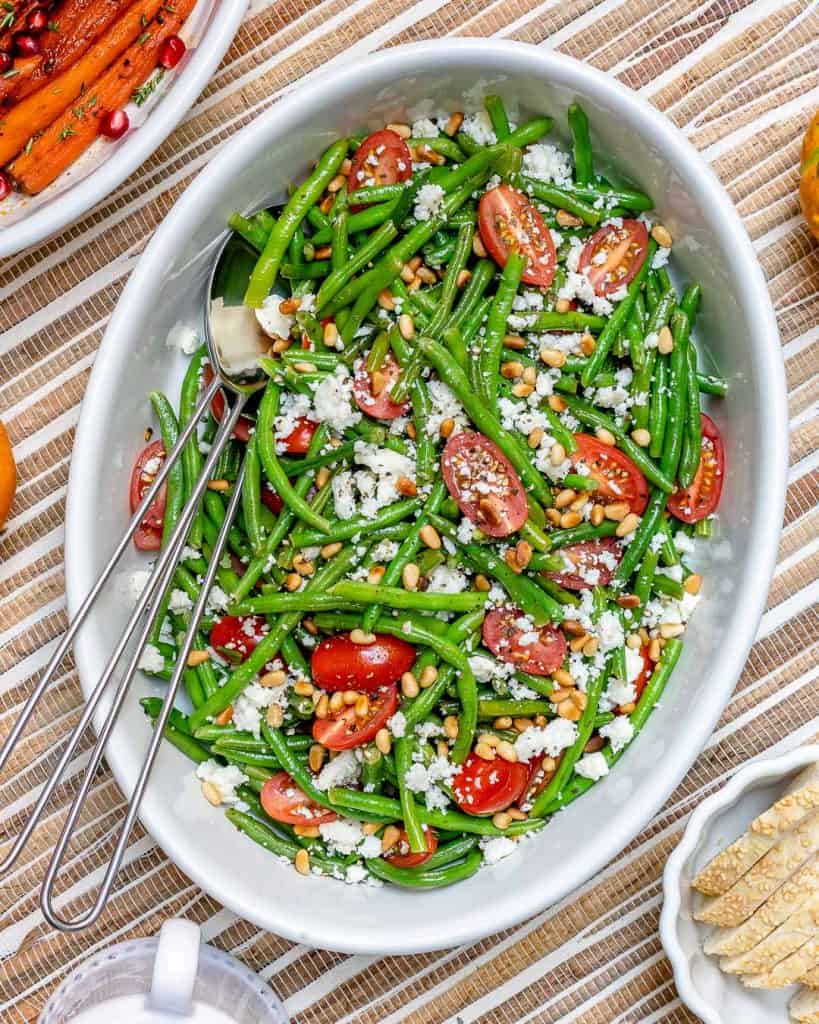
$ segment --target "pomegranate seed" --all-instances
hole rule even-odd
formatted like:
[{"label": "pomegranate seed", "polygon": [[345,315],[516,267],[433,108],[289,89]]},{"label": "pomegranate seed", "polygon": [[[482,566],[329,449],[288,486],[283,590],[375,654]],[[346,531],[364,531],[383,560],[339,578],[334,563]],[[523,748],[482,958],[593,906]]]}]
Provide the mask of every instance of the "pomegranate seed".
[{"label": "pomegranate seed", "polygon": [[117,109],[104,114],[100,122],[100,133],[104,136],[112,140],[119,139],[129,129],[129,118],[126,112],[121,109]]},{"label": "pomegranate seed", "polygon": [[8,51],[4,50],[0,50],[0,74],[3,74],[11,69],[13,62],[13,55]]},{"label": "pomegranate seed", "polygon": [[36,36],[26,33],[19,33],[13,37],[16,53],[21,56],[36,56],[40,51],[40,43]]},{"label": "pomegranate seed", "polygon": [[177,35],[173,35],[166,40],[160,49],[158,61],[161,66],[167,69],[173,69],[177,65],[184,55],[186,51],[186,46],[182,39]]},{"label": "pomegranate seed", "polygon": [[12,190],[11,182],[7,174],[1,171],[0,172],[0,201],[4,200],[11,194]]},{"label": "pomegranate seed", "polygon": [[48,24],[48,16],[45,10],[39,9],[35,9],[28,14],[26,21],[26,27],[29,32],[35,33],[39,33],[45,30]]}]

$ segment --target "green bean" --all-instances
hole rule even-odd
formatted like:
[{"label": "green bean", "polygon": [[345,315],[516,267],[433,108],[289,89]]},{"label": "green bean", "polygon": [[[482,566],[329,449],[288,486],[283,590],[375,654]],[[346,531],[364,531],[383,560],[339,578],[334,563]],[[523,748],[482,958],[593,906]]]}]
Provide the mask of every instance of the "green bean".
[{"label": "green bean", "polygon": [[228,218],[228,226],[259,252],[263,250],[270,232],[255,221],[245,217],[236,211]]},{"label": "green bean", "polygon": [[509,138],[511,132],[509,123],[504,104],[502,98],[497,95],[487,95],[484,99],[484,106],[489,117],[494,132],[498,142],[502,142]]},{"label": "green bean", "polygon": [[465,334],[465,324],[480,305],[483,294],[495,275],[495,264],[488,260],[480,260],[473,269],[471,278],[463,290],[458,304],[448,321],[448,327],[459,327]]},{"label": "green bean", "polygon": [[[166,495],[162,534],[162,547],[166,545],[180,518],[185,501],[185,486],[183,464],[181,460],[177,460],[166,479]],[[166,397],[160,392],[155,391],[150,393],[150,400],[160,425],[163,444],[166,455],[170,453],[178,438],[178,426],[175,414]]]},{"label": "green bean", "polygon": [[422,337],[418,341],[418,345],[434,365],[442,380],[451,388],[478,429],[498,445],[515,468],[527,488],[544,504],[551,504],[551,494],[548,484],[535,468],[530,458],[530,454],[519,440],[503,428],[493,414],[483,403],[480,396],[470,390],[467,377],[446,349],[433,339]]},{"label": "green bean", "polygon": [[478,719],[492,719],[505,716],[520,717],[530,717],[541,714],[551,716],[553,712],[551,704],[547,701],[541,701],[529,699],[515,700],[493,699],[480,699],[478,703]]},{"label": "green bean", "polygon": [[564,449],[566,455],[571,455],[577,450],[577,443],[573,432],[566,427],[557,414],[548,404],[544,404],[541,409],[549,422],[550,430],[556,441],[560,443]]},{"label": "green bean", "polygon": [[579,599],[576,595],[568,591],[552,580],[546,577],[540,576],[536,581],[541,588],[556,601],[563,606],[570,605],[579,605]]},{"label": "green bean", "polygon": [[[180,428],[184,428],[191,419],[199,398],[200,380],[203,359],[206,353],[206,346],[201,346],[193,356],[184,377],[180,392],[179,421]],[[203,461],[195,434],[185,446],[182,455],[182,461],[185,491],[185,502],[189,501],[202,467]],[[202,509],[197,510],[188,538],[188,543],[195,548],[201,547],[202,537]]]},{"label": "green bean", "polygon": [[387,184],[361,187],[349,194],[348,200],[351,205],[370,205],[400,198],[407,186],[404,182],[396,184]]},{"label": "green bean", "polygon": [[609,216],[612,215],[611,206],[621,206],[635,212],[644,212],[652,209],[654,204],[650,197],[643,193],[627,189],[615,188],[593,184],[580,185],[576,184],[562,186],[565,190],[579,199],[592,204],[602,200],[609,209]]},{"label": "green bean", "polygon": [[668,412],[668,387],[667,383],[668,365],[668,357],[659,353],[655,360],[649,408],[648,428],[651,436],[649,453],[652,458],[658,458],[662,456],[664,439]]},{"label": "green bean", "polygon": [[512,131],[506,140],[507,144],[518,147],[523,147],[534,143],[552,131],[553,121],[550,117],[539,117],[524,123]]},{"label": "green bean", "polygon": [[652,586],[655,591],[660,594],[671,597],[677,600],[682,600],[684,593],[683,585],[669,576],[659,572],[654,575],[652,582]]},{"label": "green bean", "polygon": [[[449,628],[446,622],[410,609],[402,611],[400,615],[382,615],[373,626],[373,632],[393,632],[397,629],[402,629],[401,636],[408,637],[412,634],[429,633],[439,638],[446,636]],[[312,620],[319,630],[330,632],[346,632],[359,626],[359,617],[354,613],[325,612],[317,614]]]},{"label": "green bean", "polygon": [[604,215],[603,211],[595,208],[567,190],[524,175],[520,180],[521,186],[526,193],[554,207],[568,211],[578,217],[587,225],[596,227]]},{"label": "green bean", "polygon": [[676,475],[681,451],[685,420],[686,385],[688,351],[689,319],[682,310],[677,310],[672,318],[672,332],[674,339],[674,347],[671,353],[669,368],[669,403],[666,435],[660,464],[661,472],[673,480]]},{"label": "green bean", "polygon": [[335,299],[353,277],[390,244],[398,236],[398,230],[392,220],[388,220],[379,227],[345,264],[343,267],[333,270],[323,282],[316,296],[316,306],[322,316],[329,313],[328,304]]},{"label": "green bean", "polygon": [[369,533],[397,523],[411,516],[421,508],[423,503],[420,498],[396,502],[372,517],[358,515],[346,520],[335,520],[328,522],[326,529],[311,530],[301,529],[294,531],[292,541],[295,547],[322,546],[326,544],[350,539],[360,533]]},{"label": "green bean", "polygon": [[627,454],[649,480],[658,487],[670,493],[675,489],[673,480],[647,456],[644,450],[634,442],[622,428],[618,426],[614,419],[601,412],[586,401],[568,395],[564,400],[572,413],[586,425],[606,429],[614,435],[620,448]]},{"label": "green bean", "polygon": [[415,869],[423,873],[436,870],[461,859],[477,846],[478,840],[473,836],[464,836],[441,844],[432,855]]},{"label": "green bean", "polygon": [[256,434],[249,438],[246,446],[245,461],[245,476],[242,489],[242,505],[245,527],[254,555],[259,555],[263,549],[265,534],[261,519],[261,468],[256,449]]},{"label": "green bean", "polygon": [[403,887],[413,889],[427,889],[440,888],[467,879],[476,873],[483,861],[482,854],[476,850],[472,850],[461,860],[455,863],[450,863],[443,867],[423,870],[426,866],[422,865],[418,868],[403,868],[397,867],[384,858],[372,858],[365,862],[370,873],[382,880]]},{"label": "green bean", "polygon": [[499,370],[504,338],[507,332],[507,323],[528,259],[519,252],[511,251],[506,260],[494,300],[490,310],[480,358],[480,373],[481,389],[489,409],[496,414]]},{"label": "green bean", "polygon": [[549,535],[552,542],[552,547],[555,551],[560,548],[603,537],[614,536],[617,524],[605,519],[598,527],[590,523],[583,523],[577,526],[554,531]]},{"label": "green bean", "polygon": [[565,487],[584,492],[593,492],[599,489],[600,485],[598,480],[590,476],[584,476],[573,473],[567,473],[562,482]]},{"label": "green bean", "polygon": [[408,736],[394,740],[394,752],[400,802],[404,826],[410,851],[414,853],[426,852],[427,847],[426,834],[416,813],[417,806],[412,793],[407,787],[406,780],[412,765],[412,751],[415,744]]},{"label": "green bean", "polygon": [[[182,728],[184,717],[178,711],[175,715],[173,710],[171,716],[163,731],[163,736],[187,757],[197,763],[202,763],[210,759],[211,754],[208,748],[191,737],[186,730],[187,724]],[[146,714],[154,726],[161,710],[162,700],[158,698],[145,698],[140,702]]]},{"label": "green bean", "polygon": [[280,390],[278,386],[271,381],[265,389],[259,408],[256,435],[258,446],[258,454],[266,476],[274,490],[297,517],[322,532],[330,529],[330,523],[325,517],[315,513],[298,490],[294,488],[279,462],[275,449],[273,422],[278,411]]},{"label": "green bean", "polygon": [[559,313],[555,312],[542,312],[536,316],[526,330],[533,333],[546,333],[554,331],[561,331],[599,333],[606,327],[606,320],[602,317],[595,315],[578,312]]},{"label": "green bean", "polygon": [[291,281],[319,280],[326,277],[330,272],[332,264],[330,260],[320,260],[302,264],[282,263],[279,275]]},{"label": "green bean", "polygon": [[425,611],[441,611],[464,612],[483,607],[487,599],[486,595],[476,592],[465,592],[456,594],[425,591],[409,591],[402,588],[352,581],[343,581],[333,586],[331,593],[337,596],[359,604],[384,605],[388,607],[401,609],[412,608]]},{"label": "green bean", "polygon": [[568,106],[567,116],[573,139],[573,149],[575,169],[575,179],[578,185],[583,186],[588,185],[594,178],[593,158],[590,138],[588,118],[580,105],[575,102]]},{"label": "green bean", "polygon": [[697,355],[693,345],[689,344],[686,356],[686,383],[685,387],[686,397],[684,432],[684,441],[678,471],[678,479],[682,487],[688,487],[693,481],[700,463],[702,437],[699,386],[697,376]]},{"label": "green bean", "polygon": [[445,136],[435,137],[412,137],[406,141],[410,149],[422,150],[423,148],[442,155],[453,162],[460,164],[468,158],[455,140]]},{"label": "green bean", "polygon": [[648,602],[655,573],[659,560],[659,552],[649,549],[645,553],[636,576],[633,592],[640,600],[640,607],[644,608]]},{"label": "green bean", "polygon": [[645,282],[657,245],[653,238],[649,243],[646,258],[635,276],[629,284],[626,297],[620,301],[598,337],[595,348],[580,376],[583,385],[587,387],[592,383],[602,367],[615,339],[630,317],[635,301]]},{"label": "green bean", "polygon": [[703,393],[723,397],[727,394],[728,389],[728,385],[725,379],[712,375],[697,373],[697,379],[699,390]]},{"label": "green bean", "polygon": [[459,228],[455,249],[448,264],[443,284],[440,301],[433,317],[426,329],[432,336],[437,336],[448,321],[458,286],[457,282],[471,252],[472,242],[474,235],[474,224],[468,224]]},{"label": "green bean", "polygon": [[336,174],[347,151],[346,140],[342,139],[330,146],[321,157],[312,173],[288,201],[268,239],[251,276],[245,298],[246,305],[259,308],[274,286],[282,260],[292,237],[309,209],[314,205],[328,184]]},{"label": "green bean", "polygon": [[622,559],[612,578],[611,585],[615,587],[625,586],[641,560],[652,538],[657,531],[668,499],[668,494],[659,489],[654,488],[640,523],[636,530],[633,538],[626,548]]}]

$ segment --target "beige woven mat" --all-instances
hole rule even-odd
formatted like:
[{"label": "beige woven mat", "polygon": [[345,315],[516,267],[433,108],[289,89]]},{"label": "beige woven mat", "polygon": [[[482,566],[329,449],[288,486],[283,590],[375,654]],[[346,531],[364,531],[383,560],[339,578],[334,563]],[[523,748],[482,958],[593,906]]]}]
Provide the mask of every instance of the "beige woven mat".
[{"label": "beige woven mat", "polygon": [[[743,761],[767,749],[792,747],[819,734],[819,691],[817,687],[819,467],[819,249],[802,226],[795,197],[799,142],[807,117],[819,104],[819,7],[816,0],[329,0],[282,0],[266,8],[257,1],[213,81],[180,128],[124,186],[60,238],[0,264],[0,404],[19,460],[21,481],[14,517],[0,543],[0,732],[4,732],[65,624],[62,537],[63,504],[74,428],[93,357],[125,279],[156,225],[219,144],[294,84],[316,70],[383,47],[450,34],[504,36],[560,49],[610,72],[665,111],[705,155],[732,195],[758,251],[778,314],[790,396],[791,466],[779,563],[760,632],[738,687],[706,749],[658,817],[603,874],[555,909],[476,945],[413,958],[352,957],[302,948],[236,919],[184,878],[141,831],[135,836],[117,894],[98,927],[68,939],[44,927],[36,899],[39,874],[72,790],[70,783],[24,862],[0,887],[0,1021],[33,1021],[55,984],[93,950],[114,940],[153,933],[163,918],[180,912],[203,923],[208,940],[240,956],[274,985],[300,1022],[582,1022],[601,1024],[692,1020],[677,998],[657,935],[661,869],[692,807]],[[69,672],[51,690],[43,719],[0,788],[0,844],[55,763],[55,743],[75,722],[80,701],[76,678]],[[109,776],[102,777],[93,792],[93,817],[70,869],[74,881],[103,864],[101,841],[113,832],[123,799]],[[88,888],[77,883],[78,906]]]}]

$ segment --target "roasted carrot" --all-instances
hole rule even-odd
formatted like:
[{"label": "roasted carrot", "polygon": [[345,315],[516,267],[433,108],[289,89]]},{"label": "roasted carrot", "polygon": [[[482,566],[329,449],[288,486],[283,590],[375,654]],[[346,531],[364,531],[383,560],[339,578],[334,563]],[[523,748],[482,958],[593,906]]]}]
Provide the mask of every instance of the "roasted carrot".
[{"label": "roasted carrot", "polygon": [[120,108],[130,100],[133,93],[146,79],[157,65],[158,54],[164,41],[177,32],[197,0],[174,0],[173,10],[163,9],[144,29],[139,39],[87,89],[80,104],[62,113],[27,150],[15,160],[9,169],[19,188],[30,195],[43,190],[85,150],[98,137],[100,120],[107,112]]},{"label": "roasted carrot", "polygon": [[51,28],[40,36],[41,52],[34,58],[18,58],[14,64],[14,74],[10,77],[0,77],[0,104],[7,106],[22,99],[41,88],[83,56],[92,44],[103,35],[133,0],[67,0],[55,13]]},{"label": "roasted carrot", "polygon": [[0,119],[0,165],[4,165],[26,147],[28,141],[44,130],[69,107],[106,68],[119,58],[133,42],[142,36],[146,26],[159,12],[166,0],[136,0],[113,24],[98,45],[91,47],[81,59],[38,91],[16,105]]}]

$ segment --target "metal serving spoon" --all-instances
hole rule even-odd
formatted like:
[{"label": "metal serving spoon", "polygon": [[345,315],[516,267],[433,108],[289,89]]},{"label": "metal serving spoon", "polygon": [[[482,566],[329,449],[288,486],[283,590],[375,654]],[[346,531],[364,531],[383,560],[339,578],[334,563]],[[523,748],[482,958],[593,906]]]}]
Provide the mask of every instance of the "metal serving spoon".
[{"label": "metal serving spoon", "polygon": [[259,368],[248,361],[238,370],[229,367],[224,337],[216,337],[212,314],[214,300],[225,297],[226,261],[234,257],[230,233],[220,247],[213,262],[207,288],[208,304],[205,319],[205,343],[214,374],[194,411],[132,517],[123,537],[66,631],[0,751],[0,770],[4,768],[31,718],[38,703],[94,603],[155,498],[220,388],[232,396],[192,493],[133,610],[124,631],[87,702],[78,723],[70,735],[55,770],[43,788],[35,806],[0,864],[0,877],[13,867],[31,836],[85,733],[117,668],[135,633],[139,636],[124,673],[113,691],[111,707],[101,724],[89,762],[48,865],[41,891],[41,909],[49,924],[64,932],[77,932],[98,920],[110,896],[186,666],[193,641],[241,496],[245,467],[242,463],[178,657],[115,848],[92,908],[73,919],[62,918],[55,908],[53,887],[78,819],[153,626],[159,599],[170,585],[198,506],[219,459],[251,395],[263,387],[267,379]]}]

